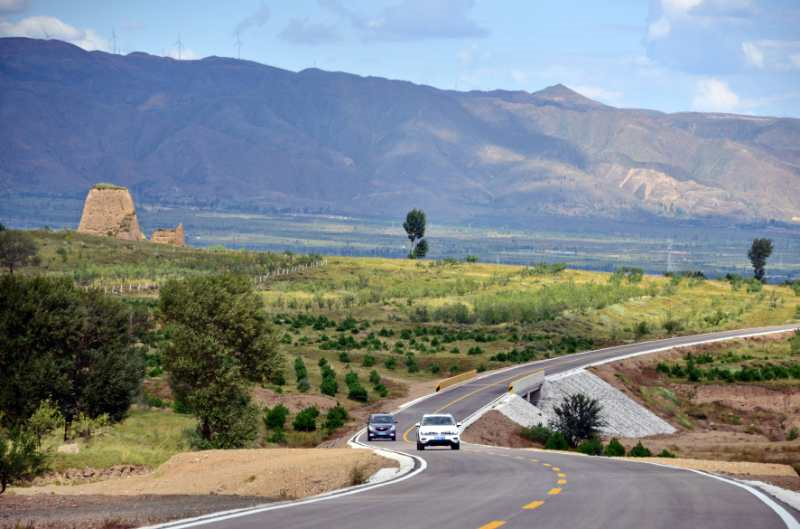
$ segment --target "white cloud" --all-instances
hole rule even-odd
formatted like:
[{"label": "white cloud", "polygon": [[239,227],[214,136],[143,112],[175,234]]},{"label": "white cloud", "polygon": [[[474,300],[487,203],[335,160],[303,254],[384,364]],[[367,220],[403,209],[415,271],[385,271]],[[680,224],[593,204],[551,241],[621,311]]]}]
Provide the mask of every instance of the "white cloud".
[{"label": "white cloud", "polygon": [[28,6],[28,0],[0,0],[0,13],[14,13],[24,11]]},{"label": "white cloud", "polygon": [[234,30],[234,34],[238,33],[242,34],[254,27],[262,27],[269,19],[271,15],[270,9],[266,5],[262,3],[260,7],[248,16],[243,18],[236,26]]},{"label": "white cloud", "polygon": [[110,47],[107,41],[93,30],[76,28],[63,22],[57,18],[48,16],[34,16],[25,18],[15,22],[0,20],[0,36],[9,37],[24,37],[44,39],[56,39],[71,43],[89,51],[96,50],[108,51]]},{"label": "white cloud", "polygon": [[748,64],[757,68],[778,71],[783,71],[796,69],[800,68],[800,64],[797,59],[800,57],[800,41],[774,40],[760,40],[758,41],[746,41],[742,43],[742,51]]},{"label": "white cloud", "polygon": [[604,103],[617,105],[621,104],[622,99],[625,94],[621,91],[609,90],[601,87],[590,85],[576,85],[570,87],[580,94],[591,99],[600,101]]},{"label": "white cloud", "polygon": [[671,31],[671,24],[668,18],[662,16],[662,17],[651,23],[648,27],[648,40],[657,40],[668,36]]},{"label": "white cloud", "polygon": [[747,63],[758,68],[764,68],[764,54],[760,47],[755,42],[742,42],[742,51],[745,57]]},{"label": "white cloud", "polygon": [[738,96],[725,82],[715,78],[707,78],[697,82],[695,94],[693,101],[693,108],[698,111],[731,112],[737,109],[740,105],[740,100]]}]

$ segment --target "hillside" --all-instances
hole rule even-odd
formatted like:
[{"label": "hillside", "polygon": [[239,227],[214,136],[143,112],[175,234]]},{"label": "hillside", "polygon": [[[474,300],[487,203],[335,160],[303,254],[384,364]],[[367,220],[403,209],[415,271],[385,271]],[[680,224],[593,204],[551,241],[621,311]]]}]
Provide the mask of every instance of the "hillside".
[{"label": "hillside", "polygon": [[126,56],[86,51],[63,42],[8,38],[0,40],[0,108],[5,126],[0,139],[0,193],[79,196],[95,182],[109,180],[130,188],[136,200],[198,206],[395,215],[413,206],[435,210],[440,219],[522,219],[545,215],[617,218],[697,218],[716,217],[800,219],[800,120],[697,113],[665,114],[653,111],[612,108],[586,98],[559,84],[538,92],[461,92],[440,90],[407,82],[310,69],[296,73],[246,61],[212,57],[197,61],[179,61],[135,52]]}]

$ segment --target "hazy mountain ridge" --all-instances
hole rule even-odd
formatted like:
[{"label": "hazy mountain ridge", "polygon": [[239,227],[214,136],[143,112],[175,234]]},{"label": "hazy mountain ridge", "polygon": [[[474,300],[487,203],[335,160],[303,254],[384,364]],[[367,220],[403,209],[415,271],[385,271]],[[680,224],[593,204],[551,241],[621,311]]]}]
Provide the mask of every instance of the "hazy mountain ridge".
[{"label": "hazy mountain ridge", "polygon": [[392,80],[311,69],[295,73],[247,61],[213,57],[197,61],[178,61],[137,53],[126,56],[84,51],[63,42],[0,38],[0,108],[4,132],[0,137],[0,190],[4,192],[83,193],[98,180],[129,186],[138,198],[154,201],[288,208],[395,215],[414,205],[432,209],[449,218],[524,216],[546,214],[617,217],[645,214],[672,217],[729,216],[788,220],[800,216],[800,120],[697,113],[664,114],[654,111],[616,108],[595,102],[559,85],[534,93],[506,91],[456,92]]}]

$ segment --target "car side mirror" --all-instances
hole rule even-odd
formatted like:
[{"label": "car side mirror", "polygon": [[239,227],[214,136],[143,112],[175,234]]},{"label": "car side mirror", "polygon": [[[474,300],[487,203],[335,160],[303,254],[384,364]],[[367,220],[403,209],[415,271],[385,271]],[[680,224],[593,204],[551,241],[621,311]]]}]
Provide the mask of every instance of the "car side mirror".
[{"label": "car side mirror", "polygon": [[416,423],[415,424],[415,428],[419,428],[420,427],[420,423],[418,422]]},{"label": "car side mirror", "polygon": [[393,422],[394,424],[398,424],[398,420],[397,422],[396,418]]},{"label": "car side mirror", "polygon": [[462,423],[460,422],[459,422],[456,424],[457,428],[461,428],[462,427]]}]

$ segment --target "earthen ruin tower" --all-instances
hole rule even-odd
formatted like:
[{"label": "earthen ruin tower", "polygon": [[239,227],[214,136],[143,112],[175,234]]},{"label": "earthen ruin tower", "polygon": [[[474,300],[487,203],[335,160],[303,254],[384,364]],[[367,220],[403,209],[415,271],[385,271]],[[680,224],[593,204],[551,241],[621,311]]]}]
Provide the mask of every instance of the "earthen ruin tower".
[{"label": "earthen ruin tower", "polygon": [[151,236],[151,241],[156,243],[167,244],[178,246],[185,246],[185,236],[183,224],[179,223],[175,229],[156,229]]},{"label": "earthen ruin tower", "polygon": [[78,229],[79,233],[103,236],[108,236],[123,240],[144,240],[145,238],[139,226],[133,200],[127,188],[117,186],[109,184],[96,184],[89,192],[86,198],[83,211]]}]

